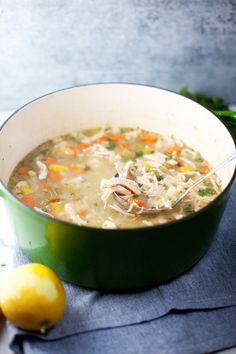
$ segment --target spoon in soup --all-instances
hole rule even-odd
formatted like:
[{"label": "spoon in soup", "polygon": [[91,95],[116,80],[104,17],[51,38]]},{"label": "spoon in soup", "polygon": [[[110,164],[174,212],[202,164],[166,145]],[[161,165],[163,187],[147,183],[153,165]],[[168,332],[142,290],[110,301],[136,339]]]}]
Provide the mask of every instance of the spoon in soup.
[{"label": "spoon in soup", "polygon": [[[126,209],[126,211],[131,213],[140,215],[145,214],[158,214],[161,212],[165,211],[169,211],[172,209],[183,200],[190,191],[194,188],[217,171],[222,168],[230,162],[236,158],[236,151],[224,160],[209,172],[203,176],[201,177],[196,181],[187,189],[180,195],[174,200],[172,202],[170,207],[168,208],[147,208],[143,206],[140,206],[134,203],[133,202],[132,208],[130,211],[130,206],[122,197],[122,195],[116,192],[113,192],[113,196],[116,202],[124,209]],[[146,199],[147,201],[147,196]]]}]

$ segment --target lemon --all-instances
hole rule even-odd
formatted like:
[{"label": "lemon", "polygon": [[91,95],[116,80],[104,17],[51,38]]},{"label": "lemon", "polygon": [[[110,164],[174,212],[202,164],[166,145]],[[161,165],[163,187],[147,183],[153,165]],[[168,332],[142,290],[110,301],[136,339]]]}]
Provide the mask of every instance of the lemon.
[{"label": "lemon", "polygon": [[0,321],[2,319],[3,315],[2,310],[0,305]]},{"label": "lemon", "polygon": [[32,263],[17,267],[12,271],[1,285],[0,294],[0,303],[4,316],[17,327],[25,330],[40,331],[43,333],[49,328],[58,322],[64,313],[65,305],[65,292],[62,283],[54,272],[47,267],[36,263]]}]

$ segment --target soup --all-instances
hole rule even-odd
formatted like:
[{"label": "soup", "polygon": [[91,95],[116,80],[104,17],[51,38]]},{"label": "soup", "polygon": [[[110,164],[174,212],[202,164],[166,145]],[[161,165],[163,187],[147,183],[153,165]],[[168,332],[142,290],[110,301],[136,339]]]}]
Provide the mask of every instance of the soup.
[{"label": "soup", "polygon": [[[171,209],[171,203],[195,181],[202,175],[208,173],[211,168],[205,159],[196,151],[174,136],[166,136],[137,128],[116,128],[107,127],[81,131],[53,138],[34,149],[16,166],[7,185],[14,195],[27,205],[44,214],[80,225],[108,228],[127,228],[156,225],[178,219],[195,212],[213,200],[221,191],[220,182],[216,175],[211,176],[194,189],[175,208]],[[135,207],[145,207],[157,209],[167,208],[168,210],[155,215],[137,215],[133,212]],[[126,209],[119,204],[114,197],[114,191],[123,199]]]}]

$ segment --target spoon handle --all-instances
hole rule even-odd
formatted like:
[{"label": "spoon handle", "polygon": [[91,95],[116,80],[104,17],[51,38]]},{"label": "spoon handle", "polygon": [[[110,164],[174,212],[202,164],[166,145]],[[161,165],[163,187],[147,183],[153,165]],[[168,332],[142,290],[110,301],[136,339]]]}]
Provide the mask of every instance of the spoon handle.
[{"label": "spoon handle", "polygon": [[190,191],[204,180],[206,179],[217,171],[236,158],[236,151],[232,154],[226,159],[219,164],[213,169],[210,172],[203,176],[195,182],[182,194],[172,203],[172,207],[173,207],[187,195]]}]

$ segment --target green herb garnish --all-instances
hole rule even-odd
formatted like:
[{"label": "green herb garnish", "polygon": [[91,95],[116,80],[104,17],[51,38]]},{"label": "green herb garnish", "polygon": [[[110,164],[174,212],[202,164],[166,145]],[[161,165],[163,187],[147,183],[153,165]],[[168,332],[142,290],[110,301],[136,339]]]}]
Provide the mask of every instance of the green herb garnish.
[{"label": "green herb garnish", "polygon": [[144,185],[142,183],[138,183],[139,188],[140,188]]},{"label": "green herb garnish", "polygon": [[121,127],[120,130],[121,134],[122,133],[128,132],[134,130],[131,128],[125,127]]},{"label": "green herb garnish", "polygon": [[144,154],[144,152],[142,151],[139,151],[135,152],[136,159],[137,158],[139,158],[143,156]]},{"label": "green herb garnish", "polygon": [[202,189],[201,188],[198,192],[199,195],[203,197],[206,196],[211,196],[217,193],[216,192],[213,188],[206,187],[208,188]]},{"label": "green herb garnish", "polygon": [[163,180],[164,176],[163,175],[155,174],[158,181],[159,181]]},{"label": "green herb garnish", "polygon": [[40,153],[44,155],[47,155],[49,151],[49,149],[47,148],[40,151]]},{"label": "green herb garnish", "polygon": [[113,142],[109,142],[106,147],[107,147],[108,150],[114,150],[116,148],[117,144]]},{"label": "green herb garnish", "polygon": [[193,208],[192,208],[191,204],[185,204],[183,208],[183,212],[187,214],[190,214],[194,212]]},{"label": "green herb garnish", "polygon": [[52,196],[57,196],[59,194],[60,190],[59,188],[52,188],[51,191]]},{"label": "green herb garnish", "polygon": [[212,185],[211,181],[209,180],[211,179],[206,179],[202,182],[205,186],[209,187],[213,186]]},{"label": "green herb garnish", "polygon": [[43,210],[41,211],[48,212],[48,207],[46,206],[44,206],[39,209]]},{"label": "green herb garnish", "polygon": [[136,194],[133,194],[132,198],[136,199],[137,198],[140,196]]},{"label": "green herb garnish", "polygon": [[204,160],[202,157],[199,157],[197,158],[193,161],[201,163],[205,161]]},{"label": "green herb garnish", "polygon": [[167,160],[169,160],[173,158],[172,154],[168,153],[165,153],[166,157],[167,155]]},{"label": "green herb garnish", "polygon": [[189,87],[183,87],[180,91],[181,95],[182,95],[191,99],[199,103],[205,107],[211,110],[226,110],[229,108],[228,107],[222,98],[215,96],[209,96],[200,92],[190,92],[188,88]]},{"label": "green herb garnish", "polygon": [[180,90],[180,93],[184,96],[189,98],[200,104],[208,109],[213,111],[214,115],[215,114],[231,129],[232,133],[236,135],[236,113],[231,111],[230,111],[228,106],[223,99],[217,96],[209,96],[200,92],[190,92],[187,87],[185,87]]}]

